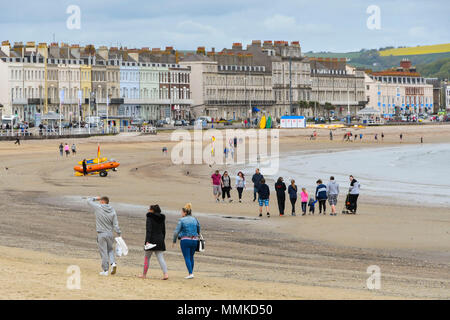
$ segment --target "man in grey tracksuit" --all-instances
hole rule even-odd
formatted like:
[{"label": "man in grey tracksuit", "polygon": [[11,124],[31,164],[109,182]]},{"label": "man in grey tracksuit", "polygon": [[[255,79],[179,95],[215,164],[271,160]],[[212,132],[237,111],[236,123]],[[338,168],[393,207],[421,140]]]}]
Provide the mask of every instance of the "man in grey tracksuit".
[{"label": "man in grey tracksuit", "polygon": [[89,206],[93,208],[95,213],[96,221],[97,240],[100,254],[102,261],[102,271],[100,275],[108,276],[110,263],[112,268],[111,274],[115,274],[117,269],[114,253],[113,244],[114,244],[113,229],[120,236],[121,234],[116,213],[113,207],[110,206],[108,197],[98,197],[94,198],[89,198],[87,202]]},{"label": "man in grey tracksuit", "polygon": [[334,176],[330,176],[330,181],[327,186],[327,190],[328,200],[331,207],[331,214],[329,215],[336,215],[336,208],[337,200],[339,193],[339,184],[335,181]]}]

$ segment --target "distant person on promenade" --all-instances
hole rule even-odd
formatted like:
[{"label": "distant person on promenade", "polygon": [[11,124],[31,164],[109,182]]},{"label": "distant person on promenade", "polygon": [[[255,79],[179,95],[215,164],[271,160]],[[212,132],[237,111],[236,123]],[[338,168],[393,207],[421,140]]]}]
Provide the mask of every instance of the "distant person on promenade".
[{"label": "distant person on promenade", "polygon": [[19,137],[17,137],[14,144],[20,146],[21,142],[20,144],[20,141]]},{"label": "distant person on promenade", "polygon": [[384,133],[382,131],[381,136],[383,142],[384,140]]},{"label": "distant person on promenade", "polygon": [[327,192],[327,188],[325,184],[324,185],[321,179],[320,179],[316,181],[316,185],[317,184],[315,195],[316,195],[316,199],[319,203],[319,214],[321,214],[323,208],[323,214],[326,215],[326,208]]},{"label": "distant person on promenade", "polygon": [[99,274],[103,276],[108,276],[109,268],[111,264],[111,273],[112,275],[116,273],[117,269],[115,258],[113,244],[114,244],[113,229],[120,238],[121,234],[121,230],[120,230],[116,212],[113,207],[109,205],[109,198],[105,196],[101,197],[88,198],[87,204],[94,210],[96,221],[97,241],[102,263],[102,272]]},{"label": "distant person on promenade", "polygon": [[74,142],[71,147],[72,155],[76,155],[76,146]]},{"label": "distant person on promenade", "polygon": [[402,142],[403,136],[403,135],[401,132],[399,136],[400,138],[400,142]]},{"label": "distant person on promenade", "polygon": [[269,208],[270,189],[266,183],[264,178],[262,178],[258,187],[258,193],[259,213],[259,217],[262,217],[262,209],[264,205],[266,209],[266,214],[268,218],[270,217]]},{"label": "distant person on promenade", "polygon": [[180,239],[180,245],[181,249],[189,275],[184,279],[190,279],[194,278],[193,269],[194,271],[194,256],[196,251],[199,244],[200,230],[201,230],[199,222],[196,218],[192,216],[192,207],[190,203],[187,203],[182,209],[181,214],[182,218],[179,220],[173,235],[173,242],[172,247],[174,247],[176,243],[177,239]]},{"label": "distant person on promenade", "polygon": [[423,137],[421,137],[420,140],[421,144],[423,144]]},{"label": "distant person on promenade", "polygon": [[362,140],[363,136],[363,134],[361,133],[359,134],[360,142]]},{"label": "distant person on promenade", "polygon": [[357,201],[359,196],[360,190],[360,184],[351,174],[349,178],[350,180],[349,196],[350,208],[350,213],[356,214],[357,208]]},{"label": "distant person on promenade", "polygon": [[144,246],[145,255],[143,272],[140,278],[146,278],[146,277],[150,263],[150,259],[153,253],[155,253],[162,271],[163,271],[163,276],[162,280],[168,280],[168,271],[166,263],[163,254],[166,250],[165,241],[166,230],[165,225],[165,215],[161,213],[160,205],[151,205],[146,216],[146,227],[145,248]]},{"label": "distant person on promenade", "polygon": [[282,177],[279,177],[276,183],[275,184],[275,189],[277,197],[277,201],[279,210],[280,217],[284,215],[285,207],[286,193],[285,195],[286,189],[287,189]]},{"label": "distant person on promenade", "polygon": [[220,202],[219,198],[221,194],[221,176],[218,169],[217,171],[216,169],[215,173],[211,175],[213,190],[213,194],[216,200],[216,202]]},{"label": "distant person on promenade", "polygon": [[64,152],[65,150],[66,157],[68,157],[70,153],[70,148],[68,144],[66,142],[64,146]]},{"label": "distant person on promenade", "polygon": [[297,193],[298,189],[295,183],[295,180],[293,179],[292,178],[291,183],[288,188],[289,199],[290,199],[292,210],[291,209],[291,214],[292,216],[296,216],[295,210],[295,206],[297,199]]},{"label": "distant person on promenade", "polygon": [[245,187],[246,186],[246,182],[244,174],[240,171],[239,171],[237,176],[236,179],[236,188],[238,192],[239,203],[240,202],[242,202],[242,194]]},{"label": "distant person on promenade", "polygon": [[231,179],[229,176],[227,171],[224,171],[224,172],[221,178],[222,199],[222,200],[224,203],[226,195],[230,203],[231,201],[232,203],[231,194],[230,196],[231,184]]},{"label": "distant person on promenade", "polygon": [[378,141],[378,137],[376,133],[374,137],[375,141]]},{"label": "distant person on promenade", "polygon": [[64,151],[64,147],[63,143],[60,143],[59,148],[60,156],[63,157]]},{"label": "distant person on promenade", "polygon": [[308,199],[309,195],[307,191],[306,192],[306,188],[302,188],[302,191],[300,195],[301,197],[301,203],[302,215],[304,216],[306,214],[307,208]]},{"label": "distant person on promenade", "polygon": [[258,189],[260,185],[262,179],[264,178],[262,174],[261,174],[259,169],[257,169],[256,168],[255,173],[252,177],[252,181],[254,185],[254,196],[253,201],[255,201],[258,193]]},{"label": "distant person on promenade", "polygon": [[329,182],[327,186],[328,200],[329,203],[331,208],[331,212],[330,215],[332,215],[336,216],[336,209],[337,201],[339,193],[339,184],[335,181],[334,176],[331,176]]}]

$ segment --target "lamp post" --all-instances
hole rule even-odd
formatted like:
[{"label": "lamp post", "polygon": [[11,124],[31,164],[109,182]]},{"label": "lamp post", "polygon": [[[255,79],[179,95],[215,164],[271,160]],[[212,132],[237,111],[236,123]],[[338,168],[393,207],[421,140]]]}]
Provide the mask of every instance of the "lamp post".
[{"label": "lamp post", "polygon": [[111,95],[110,93],[107,97],[106,104],[106,123],[107,129],[106,131],[108,135],[109,133],[109,104],[111,96]]}]

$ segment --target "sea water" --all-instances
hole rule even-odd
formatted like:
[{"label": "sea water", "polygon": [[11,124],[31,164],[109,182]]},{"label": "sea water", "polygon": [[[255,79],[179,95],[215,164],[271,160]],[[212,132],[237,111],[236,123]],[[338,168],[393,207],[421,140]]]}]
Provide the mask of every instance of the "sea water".
[{"label": "sea water", "polygon": [[[405,145],[396,147],[364,148],[343,151],[333,150],[325,150],[321,152],[303,151],[292,152],[280,155],[278,176],[282,176],[288,186],[290,179],[295,179],[298,188],[306,187],[309,193],[314,192],[316,180],[320,178],[326,184],[332,175],[340,185],[341,195],[346,194],[349,186],[349,174],[353,175],[361,183],[361,196],[365,195],[385,199],[386,204],[392,203],[445,207],[450,208],[450,144],[422,144],[418,145]],[[248,178],[248,187],[252,187],[251,176],[256,165],[252,165],[246,168],[245,172]],[[265,177],[272,183],[276,180],[277,176]]]}]

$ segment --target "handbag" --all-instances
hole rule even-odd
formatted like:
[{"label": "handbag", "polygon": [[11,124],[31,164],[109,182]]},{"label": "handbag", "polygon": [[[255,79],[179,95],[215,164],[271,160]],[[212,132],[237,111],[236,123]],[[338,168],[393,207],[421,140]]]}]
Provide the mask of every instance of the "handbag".
[{"label": "handbag", "polygon": [[200,234],[199,239],[196,250],[198,252],[204,252],[205,250],[205,241],[202,235],[203,234]]},{"label": "handbag", "polygon": [[[201,233],[199,232],[199,238],[196,250],[198,252],[204,252],[205,250],[205,241]],[[199,231],[199,224],[200,225],[198,220],[196,217],[197,223],[197,231]]]}]

